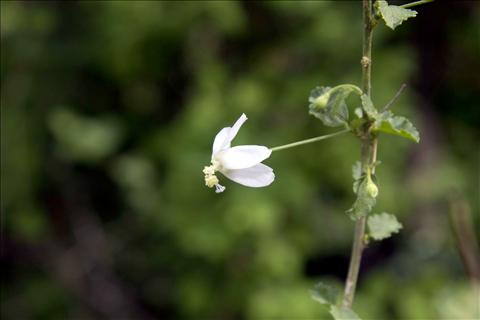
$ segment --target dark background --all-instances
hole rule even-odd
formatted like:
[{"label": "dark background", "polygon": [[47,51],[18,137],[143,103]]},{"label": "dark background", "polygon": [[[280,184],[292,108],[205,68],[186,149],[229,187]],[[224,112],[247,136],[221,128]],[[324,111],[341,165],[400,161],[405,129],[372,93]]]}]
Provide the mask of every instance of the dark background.
[{"label": "dark background", "polygon": [[[269,188],[248,189],[220,177],[227,190],[220,196],[204,186],[202,168],[209,164],[212,139],[221,128],[232,124],[243,111],[249,118],[233,143],[275,146],[335,131],[308,115],[308,92],[318,85],[361,84],[361,3],[357,1],[202,2],[106,1],[1,1],[1,275],[1,314],[3,319],[158,319],[329,319],[326,309],[311,299],[309,291],[318,280],[342,284],[347,270],[354,223],[343,213],[352,204],[351,166],[359,157],[359,142],[349,135],[273,154],[265,163],[275,169],[276,180]],[[404,82],[408,86],[393,107],[395,113],[409,117],[422,134],[419,145],[395,136],[380,136],[378,174],[380,190],[376,212],[395,213],[404,226],[401,233],[386,241],[371,243],[365,253],[354,308],[363,319],[472,319],[479,316],[478,294],[469,287],[476,274],[463,264],[451,222],[466,217],[460,228],[460,238],[474,245],[465,229],[479,230],[479,180],[480,6],[478,1],[438,1],[417,8],[419,14],[393,31],[380,24],[375,30],[373,52],[373,100],[378,107],[386,104]]]}]

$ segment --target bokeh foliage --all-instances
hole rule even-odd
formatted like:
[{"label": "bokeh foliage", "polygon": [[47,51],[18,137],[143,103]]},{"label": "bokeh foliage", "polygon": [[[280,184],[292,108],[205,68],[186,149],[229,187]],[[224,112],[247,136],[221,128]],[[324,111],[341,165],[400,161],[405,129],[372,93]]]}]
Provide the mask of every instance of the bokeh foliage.
[{"label": "bokeh foliage", "polygon": [[[126,316],[132,318],[228,319],[328,318],[327,312],[308,295],[318,278],[341,283],[346,273],[353,225],[344,212],[352,203],[351,166],[358,158],[359,143],[349,135],[274,154],[266,163],[275,169],[277,179],[271,187],[257,190],[226,182],[227,190],[219,196],[203,185],[202,167],[208,165],[213,138],[220,128],[232,124],[243,111],[249,118],[234,143],[273,146],[332,132],[308,114],[308,94],[317,85],[360,82],[361,12],[358,1],[185,2],[120,1],[36,2],[2,1],[1,6],[1,196],[2,227],[2,318],[85,318]],[[355,308],[364,319],[448,319],[472,316],[479,305],[469,288],[447,221],[447,199],[452,190],[460,190],[478,215],[478,105],[479,69],[479,6],[472,2],[458,2],[454,9],[437,2],[419,10],[419,16],[393,31],[378,27],[374,41],[373,98],[377,106],[385,105],[404,81],[410,85],[393,109],[413,120],[423,136],[419,146],[390,135],[380,138],[378,176],[381,187],[376,210],[395,213],[404,226],[400,234],[383,243],[371,243],[365,257]],[[422,28],[447,12],[451,15],[438,26],[446,51],[430,53],[440,46],[421,32]],[[443,70],[425,68],[426,57],[436,57]],[[479,230],[480,219],[474,214],[475,227]]]}]

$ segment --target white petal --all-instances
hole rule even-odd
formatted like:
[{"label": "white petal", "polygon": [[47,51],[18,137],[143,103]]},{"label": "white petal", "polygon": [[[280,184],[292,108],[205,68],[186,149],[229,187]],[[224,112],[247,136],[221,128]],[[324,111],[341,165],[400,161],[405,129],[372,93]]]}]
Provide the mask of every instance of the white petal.
[{"label": "white petal", "polygon": [[240,117],[231,128],[231,129],[229,132],[228,137],[226,143],[228,143],[228,144],[234,139],[237,134],[239,130],[243,124],[247,119],[246,115],[244,114],[243,113]]},{"label": "white petal", "polygon": [[232,127],[226,127],[221,130],[215,137],[213,146],[212,151],[212,158],[217,153],[222,150],[230,148],[231,141],[234,139],[240,128],[247,119],[246,115],[242,114]]},{"label": "white petal", "polygon": [[221,151],[215,155],[215,160],[219,161],[223,169],[242,169],[251,167],[261,162],[269,157],[272,151],[268,148],[264,146],[252,145],[245,145],[241,146],[237,146]]},{"label": "white petal", "polygon": [[234,170],[223,170],[222,172],[225,176],[231,180],[236,182],[242,185],[250,187],[264,187],[270,185],[274,180],[275,176],[272,169],[272,168],[260,163],[250,168]]},{"label": "white petal", "polygon": [[214,141],[212,151],[212,156],[217,153],[221,150],[230,147],[230,143],[225,143],[229,135],[229,133],[231,129],[230,127],[225,127],[216,135]]}]

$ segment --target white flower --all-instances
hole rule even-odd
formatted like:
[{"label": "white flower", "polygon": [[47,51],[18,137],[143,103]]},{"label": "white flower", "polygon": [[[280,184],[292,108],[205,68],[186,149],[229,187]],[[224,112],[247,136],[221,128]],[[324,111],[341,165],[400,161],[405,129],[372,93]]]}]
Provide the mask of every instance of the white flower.
[{"label": "white flower", "polygon": [[247,120],[246,114],[242,114],[232,127],[225,127],[217,134],[214,140],[212,151],[211,165],[204,168],[203,172],[205,175],[205,185],[211,188],[215,187],[217,193],[223,192],[226,188],[218,183],[219,181],[215,174],[218,171],[231,180],[245,186],[252,187],[264,187],[270,185],[273,181],[275,177],[272,168],[260,163],[269,157],[272,151],[268,148],[264,146],[252,145],[246,145],[231,147],[231,141],[234,139],[243,123]]}]

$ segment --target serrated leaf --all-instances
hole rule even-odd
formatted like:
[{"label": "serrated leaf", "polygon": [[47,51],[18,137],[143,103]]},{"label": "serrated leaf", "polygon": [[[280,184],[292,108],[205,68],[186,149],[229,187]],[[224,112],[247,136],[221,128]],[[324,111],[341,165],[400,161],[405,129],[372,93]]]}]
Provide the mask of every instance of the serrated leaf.
[{"label": "serrated leaf", "polygon": [[394,233],[398,233],[402,227],[402,226],[398,221],[394,215],[386,213],[379,214],[375,214],[368,217],[368,225],[369,233],[370,237],[376,240],[380,240],[388,238]]},{"label": "serrated leaf", "polygon": [[366,178],[361,180],[357,189],[357,197],[354,203],[350,209],[345,212],[350,215],[353,220],[356,220],[367,215],[372,209],[376,202],[376,194],[374,197],[369,190],[369,183],[374,183]]},{"label": "serrated leaf", "polygon": [[386,25],[393,30],[397,27],[402,24],[402,22],[408,19],[417,15],[417,12],[414,10],[408,9],[393,5],[389,5],[387,1],[382,0],[378,0],[375,4],[375,6],[378,12],[383,19]]},{"label": "serrated leaf", "polygon": [[321,120],[326,126],[335,127],[344,125],[348,122],[349,116],[348,108],[345,101],[351,92],[355,90],[354,86],[350,85],[341,85],[333,88],[327,87],[318,87],[313,90],[312,91],[309,98],[310,105],[309,106],[309,113]]},{"label": "serrated leaf", "polygon": [[313,290],[311,290],[311,295],[313,299],[322,304],[331,304],[331,305],[335,304],[340,293],[340,290],[337,288],[326,284],[321,282],[320,282],[315,285],[315,286]]},{"label": "serrated leaf", "polygon": [[376,108],[374,107],[373,103],[370,98],[370,97],[362,93],[361,98],[363,109],[366,113],[369,118],[372,119],[376,119],[378,116],[378,112]]},{"label": "serrated leaf", "polygon": [[401,136],[405,138],[409,139],[418,143],[420,139],[419,132],[407,118],[400,116],[395,116],[391,111],[387,111],[382,113],[378,119],[376,120],[374,125],[373,130]]},{"label": "serrated leaf", "polygon": [[334,305],[332,305],[330,309],[330,314],[332,315],[335,320],[361,320],[359,316],[351,309],[343,306],[339,307]]}]

